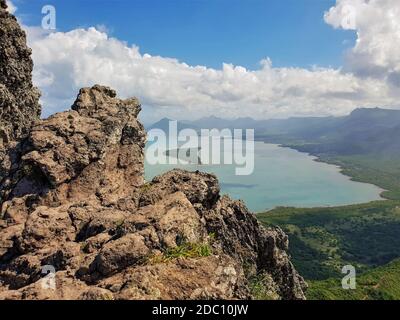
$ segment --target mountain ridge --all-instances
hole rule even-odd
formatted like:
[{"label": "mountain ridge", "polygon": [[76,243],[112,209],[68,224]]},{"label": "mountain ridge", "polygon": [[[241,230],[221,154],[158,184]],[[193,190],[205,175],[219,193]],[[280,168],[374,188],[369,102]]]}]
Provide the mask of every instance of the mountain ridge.
[{"label": "mountain ridge", "polygon": [[[348,115],[340,117],[308,117],[302,118],[294,117],[286,119],[256,120],[249,118],[240,118],[232,120],[228,120],[215,117],[201,119],[194,121],[178,121],[178,130],[188,128],[197,130],[204,129],[255,129],[255,139],[263,141],[282,144],[316,155],[322,154],[327,152],[340,155],[357,154],[400,154],[400,142],[395,137],[400,135],[400,110],[376,108],[358,108]],[[157,123],[150,128],[165,129]]]}]

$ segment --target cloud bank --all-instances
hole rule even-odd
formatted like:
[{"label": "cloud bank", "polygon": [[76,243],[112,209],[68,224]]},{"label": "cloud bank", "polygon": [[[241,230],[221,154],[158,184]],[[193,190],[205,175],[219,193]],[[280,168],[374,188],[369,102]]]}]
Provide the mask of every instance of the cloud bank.
[{"label": "cloud bank", "polygon": [[400,19],[400,0],[339,0],[325,15],[325,21],[334,28],[351,29],[357,32],[357,42],[347,56],[346,64],[342,69],[322,68],[275,68],[269,58],[261,61],[259,70],[248,70],[243,67],[225,64],[219,69],[188,65],[175,59],[142,54],[137,46],[129,46],[124,42],[111,37],[95,28],[73,30],[69,32],[42,33],[35,28],[28,28],[29,40],[34,53],[34,80],[44,94],[42,100],[47,114],[67,108],[79,88],[99,83],[113,87],[124,97],[135,96],[140,97],[145,109],[149,108],[153,117],[169,116],[179,118],[192,118],[211,114],[224,117],[236,117],[251,116],[255,118],[269,118],[299,116],[343,115],[358,107],[374,107],[379,106],[398,108],[400,81]]}]

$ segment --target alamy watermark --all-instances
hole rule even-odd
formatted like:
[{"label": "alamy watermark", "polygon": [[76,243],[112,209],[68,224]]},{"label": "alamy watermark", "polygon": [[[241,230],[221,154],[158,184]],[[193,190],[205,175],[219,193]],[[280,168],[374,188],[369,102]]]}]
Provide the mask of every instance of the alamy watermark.
[{"label": "alamy watermark", "polygon": [[42,267],[42,273],[41,271],[43,278],[41,279],[41,283],[42,289],[47,290],[56,290],[56,270],[54,266],[50,265],[46,265]]},{"label": "alamy watermark", "polygon": [[193,129],[185,129],[178,131],[178,125],[177,121],[170,121],[168,133],[160,129],[153,129],[148,132],[148,137],[149,145],[146,151],[146,157],[147,161],[150,165],[167,164],[175,165],[179,164],[184,165],[235,165],[235,174],[240,176],[251,175],[254,171],[254,167],[255,163],[254,158],[254,129],[220,129],[202,129],[197,131]]},{"label": "alamy watermark", "polygon": [[356,288],[356,270],[354,266],[350,265],[347,265],[342,268],[342,273],[345,274],[346,274],[346,276],[342,278],[342,288],[345,290],[355,290]]},{"label": "alamy watermark", "polygon": [[56,8],[52,5],[45,5],[44,7],[43,5],[42,11],[41,11],[44,16],[42,19],[42,28],[45,30],[56,30]]}]

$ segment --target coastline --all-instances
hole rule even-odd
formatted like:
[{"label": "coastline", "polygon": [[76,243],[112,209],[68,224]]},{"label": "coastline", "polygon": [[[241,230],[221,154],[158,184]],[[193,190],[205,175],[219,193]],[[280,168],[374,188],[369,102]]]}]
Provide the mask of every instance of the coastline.
[{"label": "coastline", "polygon": [[[351,181],[363,184],[371,185],[379,189],[379,195],[381,199],[372,200],[367,202],[363,202],[350,204],[346,205],[340,205],[308,207],[303,207],[289,206],[285,208],[304,209],[309,209],[332,208],[342,208],[350,206],[354,206],[372,203],[376,202],[389,201],[394,201],[383,194],[390,191],[377,184],[359,179],[354,176],[352,176],[348,170],[350,170],[350,168],[345,167],[344,164],[334,160],[335,159],[328,159],[318,154],[315,154],[298,149],[295,145],[293,145],[278,143],[268,142],[262,139],[255,138],[255,141],[259,141],[266,144],[270,144],[278,146],[282,148],[287,148],[307,155],[311,157],[313,161],[333,166],[337,169],[339,173],[346,177]],[[284,206],[280,206],[268,210],[259,212],[255,212],[256,215],[261,214],[267,212],[271,212],[279,208],[286,207]]]},{"label": "coastline", "polygon": [[318,154],[314,154],[309,152],[306,152],[296,148],[295,146],[287,145],[282,144],[278,146],[282,147],[287,148],[298,151],[299,152],[304,153],[314,158],[313,160],[316,162],[323,163],[334,166],[338,169],[341,174],[347,177],[352,181],[364,184],[372,185],[380,189],[380,195],[382,199],[379,201],[386,200],[392,200],[388,198],[387,198],[382,194],[390,190],[385,189],[382,187],[374,183],[370,182],[364,181],[353,176],[345,170],[350,170],[350,168],[346,168],[343,163],[339,163],[333,159],[327,159],[322,156]]}]

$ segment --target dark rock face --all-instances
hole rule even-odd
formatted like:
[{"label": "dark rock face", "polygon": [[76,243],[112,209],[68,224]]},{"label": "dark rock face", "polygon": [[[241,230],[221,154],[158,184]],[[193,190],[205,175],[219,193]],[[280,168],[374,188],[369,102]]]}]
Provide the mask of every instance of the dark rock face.
[{"label": "dark rock face", "polygon": [[33,63],[31,57],[31,51],[26,44],[26,36],[24,31],[20,27],[15,17],[10,14],[6,11],[7,7],[5,0],[1,0],[0,5],[0,181],[7,173],[11,166],[11,160],[6,151],[9,145],[13,145],[22,138],[26,137],[35,121],[39,119],[41,110],[39,103],[40,92],[32,85],[32,75]]},{"label": "dark rock face", "polygon": [[32,75],[33,63],[31,57],[31,49],[26,46],[26,34],[20,27],[16,19],[6,11],[5,1],[2,1],[0,12],[0,143],[5,144],[13,140],[26,136],[33,122],[39,119],[41,110],[39,103],[40,92],[32,85]]},{"label": "dark rock face", "polygon": [[[141,108],[137,99],[118,100],[115,90],[97,85],[80,91],[71,111],[59,113],[45,120],[38,120],[36,99],[29,104],[24,100],[14,106],[20,108],[28,132],[19,131],[10,119],[2,118],[2,126],[17,143],[3,144],[2,151],[9,156],[11,164],[0,186],[0,299],[252,299],[251,282],[256,275],[261,275],[269,298],[280,299],[304,299],[305,283],[293,267],[286,252],[288,247],[288,237],[278,228],[264,228],[242,203],[220,196],[218,181],[215,176],[203,173],[175,170],[155,178],[150,184],[144,182],[144,148],[147,135],[137,117]],[[55,288],[44,287],[43,266],[49,265],[55,270]],[[31,80],[23,77],[6,88],[24,88],[31,93],[35,90],[27,84]],[[15,57],[16,69],[26,67],[24,58],[19,63]],[[13,18],[2,11],[1,22]],[[17,98],[10,92],[10,98],[17,104]],[[2,60],[1,69],[9,64]]]}]

